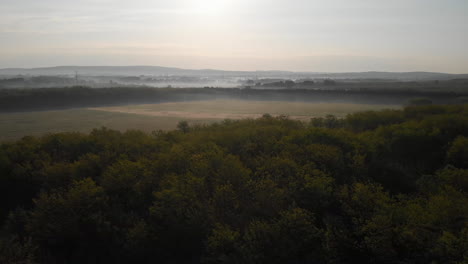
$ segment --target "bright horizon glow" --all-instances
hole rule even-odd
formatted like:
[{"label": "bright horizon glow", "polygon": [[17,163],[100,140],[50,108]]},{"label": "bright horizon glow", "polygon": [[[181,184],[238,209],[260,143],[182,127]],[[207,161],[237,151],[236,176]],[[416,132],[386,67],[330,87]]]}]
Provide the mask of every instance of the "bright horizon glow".
[{"label": "bright horizon glow", "polygon": [[468,73],[468,54],[466,46],[468,40],[468,0],[395,0],[391,1],[377,0],[151,0],[40,0],[2,0],[0,7],[0,68],[15,67],[44,67],[62,65],[152,65],[196,69],[209,68],[231,70],[280,70],[326,72],[376,71],[432,71],[454,73]]},{"label": "bright horizon glow", "polygon": [[232,5],[232,0],[198,0],[196,1],[192,1],[189,5],[188,3],[189,8],[188,9],[194,10],[200,12],[201,14],[213,16],[217,16],[222,15],[230,11],[228,8],[231,3]]}]

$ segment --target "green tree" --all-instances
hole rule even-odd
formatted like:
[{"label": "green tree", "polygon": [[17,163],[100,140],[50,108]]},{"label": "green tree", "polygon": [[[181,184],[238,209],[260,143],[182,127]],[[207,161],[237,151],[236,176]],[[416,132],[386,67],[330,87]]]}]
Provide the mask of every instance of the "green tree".
[{"label": "green tree", "polygon": [[452,142],[451,146],[447,152],[447,159],[448,163],[460,168],[468,168],[468,137],[460,136],[459,136]]},{"label": "green tree", "polygon": [[185,133],[189,132],[190,128],[190,127],[187,121],[180,121],[177,125],[177,129],[182,132]]},{"label": "green tree", "polygon": [[43,192],[35,202],[35,207],[32,213],[27,227],[34,241],[36,241],[40,247],[44,257],[51,257],[50,261],[54,261],[76,263],[94,261],[107,261],[119,253],[110,251],[113,233],[112,227],[106,218],[107,198],[102,188],[98,186],[90,179],[88,178],[83,180],[77,181],[72,185],[70,189],[64,192],[58,191],[48,194]]}]

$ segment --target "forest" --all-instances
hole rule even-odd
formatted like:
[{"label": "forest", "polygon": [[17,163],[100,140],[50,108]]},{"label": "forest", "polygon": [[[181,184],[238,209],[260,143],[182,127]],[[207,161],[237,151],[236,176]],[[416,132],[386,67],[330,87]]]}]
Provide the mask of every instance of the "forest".
[{"label": "forest", "polygon": [[[93,88],[82,86],[49,88],[0,89],[0,112],[22,112],[106,106],[137,104],[147,104],[169,102],[196,101],[219,99],[276,101],[292,101],[325,103],[336,102],[349,102],[363,104],[388,104],[403,105],[414,99],[425,98],[436,104],[456,104],[468,102],[468,93],[464,85],[462,90],[439,89],[435,90],[425,89],[420,90],[405,86],[394,85],[390,88],[375,89],[376,84],[369,84],[372,88],[356,88],[364,85],[357,83],[349,87],[332,86],[330,90],[316,89],[275,89],[267,88],[263,89],[243,88],[217,88],[213,87],[195,88],[170,88],[132,87]],[[423,85],[416,82],[416,86]]]},{"label": "forest", "polygon": [[0,144],[0,263],[114,263],[422,263],[468,263],[468,104],[408,106],[401,110],[368,111],[350,114],[341,119],[331,115],[302,122],[283,116],[276,117],[266,114],[257,119],[227,120],[208,125],[190,125],[182,120],[175,131],[146,133],[135,130],[123,132],[103,128],[95,129],[90,133],[61,133],[35,137],[28,136],[13,142],[5,142]]}]

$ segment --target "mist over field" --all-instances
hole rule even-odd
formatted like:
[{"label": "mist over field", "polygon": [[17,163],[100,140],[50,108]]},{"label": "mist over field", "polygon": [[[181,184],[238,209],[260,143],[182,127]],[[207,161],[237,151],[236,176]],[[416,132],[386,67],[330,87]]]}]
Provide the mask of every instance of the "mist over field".
[{"label": "mist over field", "polygon": [[468,264],[468,7],[467,0],[195,0],[1,0],[0,5],[0,264],[192,263],[211,264],[247,263],[391,264]]},{"label": "mist over field", "polygon": [[[0,87],[7,88],[22,88],[27,87],[34,88],[74,86],[105,87],[136,85],[144,85],[154,87],[172,87],[176,88],[203,87],[224,87],[229,88],[254,86],[258,89],[263,88],[305,88],[314,89],[323,88],[326,80],[338,80],[342,82],[351,82],[364,88],[370,84],[375,85],[387,82],[393,83],[419,81],[423,82],[468,79],[468,74],[453,74],[429,72],[365,72],[331,73],[280,71],[235,71],[213,70],[193,70],[154,66],[59,66],[44,68],[12,68],[0,69]],[[283,83],[291,80],[296,83]]]}]

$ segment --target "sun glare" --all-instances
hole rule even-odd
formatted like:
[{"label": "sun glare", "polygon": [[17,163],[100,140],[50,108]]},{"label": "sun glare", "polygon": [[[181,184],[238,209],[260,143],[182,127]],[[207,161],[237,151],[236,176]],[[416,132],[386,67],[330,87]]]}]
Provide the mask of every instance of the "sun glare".
[{"label": "sun glare", "polygon": [[231,7],[232,0],[199,0],[197,1],[193,1],[193,7],[192,7],[195,11],[205,15],[222,15],[228,13]]}]

